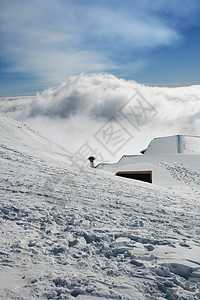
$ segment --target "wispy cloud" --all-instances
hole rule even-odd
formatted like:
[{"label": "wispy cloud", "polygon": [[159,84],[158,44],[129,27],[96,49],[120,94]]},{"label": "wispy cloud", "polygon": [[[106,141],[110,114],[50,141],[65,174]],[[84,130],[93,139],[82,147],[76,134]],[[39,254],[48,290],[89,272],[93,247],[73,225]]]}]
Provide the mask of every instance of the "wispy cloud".
[{"label": "wispy cloud", "polygon": [[[31,73],[48,82],[57,83],[70,76],[81,72],[96,71],[102,71],[107,67],[112,68],[112,64],[100,53],[93,51],[89,49],[83,50],[76,46],[78,39],[78,33],[74,35],[69,28],[73,28],[73,24],[66,24],[66,20],[63,27],[55,28],[48,24],[49,20],[43,21],[39,19],[40,22],[35,22],[34,18],[38,19],[38,11],[33,9],[33,14],[31,20],[27,20],[27,16],[25,12],[16,16],[15,18],[12,5],[9,11],[3,16],[1,29],[3,38],[5,42],[2,45],[0,52],[1,57],[5,59],[8,63],[4,66],[4,71],[9,72],[24,72]],[[24,3],[24,11],[26,7],[28,14],[32,9],[32,5]],[[51,1],[43,1],[47,4],[51,4]],[[52,8],[52,15],[55,4]],[[35,3],[31,2],[34,7]],[[60,23],[64,22],[60,19]],[[56,22],[54,19],[52,23]],[[9,21],[11,17],[11,23]]]},{"label": "wispy cloud", "polygon": [[[110,7],[95,5],[83,5],[75,3],[71,1],[31,1],[15,0],[11,2],[5,1],[1,1],[1,36],[3,41],[0,52],[1,58],[8,62],[8,66],[4,67],[4,71],[11,72],[24,72],[33,73],[44,80],[55,82],[63,80],[69,76],[75,74],[82,72],[93,72],[110,70],[117,67],[117,63],[112,57],[127,47],[132,50],[147,47],[153,48],[162,45],[169,45],[175,42],[179,39],[179,34],[172,28],[166,25],[158,18],[154,15],[138,13],[138,7],[136,12],[113,11]],[[135,64],[138,65],[138,60],[142,60],[135,57]]]},{"label": "wispy cloud", "polygon": [[121,47],[129,46],[129,49],[136,49],[146,47],[156,47],[162,45],[169,45],[174,42],[178,41],[180,35],[174,29],[167,26],[160,19],[153,15],[144,14],[144,12],[138,11],[130,13],[126,12],[113,11],[103,8],[98,8],[94,7],[96,8],[89,9],[87,13],[87,17],[89,24],[91,24],[90,28],[92,28],[91,32],[92,38],[95,38],[95,35],[97,35],[96,39],[106,39],[110,46],[114,42],[116,43],[110,48],[114,49],[113,48],[120,44]]},{"label": "wispy cloud", "polygon": [[148,0],[138,1],[128,1],[124,3],[120,1],[94,1],[48,0],[38,1],[12,0],[14,1],[1,0],[0,23],[1,45],[0,49],[1,71],[8,74],[17,73],[33,75],[38,81],[51,84],[56,84],[66,79],[70,76],[85,72],[114,72],[118,74],[130,73],[135,74],[144,69],[151,63],[149,52],[160,47],[170,47],[179,43],[183,37],[179,26],[177,26],[178,20],[185,24],[189,13],[193,13],[193,23],[197,14],[197,4],[195,0],[191,4],[188,0],[180,1],[153,1]]}]

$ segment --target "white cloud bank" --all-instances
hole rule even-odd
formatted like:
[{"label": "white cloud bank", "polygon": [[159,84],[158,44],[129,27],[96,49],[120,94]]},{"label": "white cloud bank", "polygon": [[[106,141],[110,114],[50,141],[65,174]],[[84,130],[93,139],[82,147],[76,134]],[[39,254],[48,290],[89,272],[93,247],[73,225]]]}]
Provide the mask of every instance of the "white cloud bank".
[{"label": "white cloud bank", "polygon": [[[57,87],[48,89],[38,94],[33,98],[17,99],[11,102],[4,99],[1,105],[1,111],[5,112],[11,116],[28,124],[46,136],[62,144],[72,152],[76,152],[80,148],[88,141],[90,147],[102,154],[102,159],[115,161],[123,154],[136,154],[149,143],[152,138],[159,136],[178,134],[200,135],[200,85],[185,87],[171,88],[151,87],[140,84],[134,81],[127,81],[123,79],[119,79],[112,75],[99,73],[101,74],[82,75],[71,78]],[[114,131],[118,130],[120,125],[124,130],[123,136],[127,143],[120,148],[120,143],[114,148],[108,144],[108,135],[103,137],[101,129],[107,130],[109,125],[113,126]]]}]

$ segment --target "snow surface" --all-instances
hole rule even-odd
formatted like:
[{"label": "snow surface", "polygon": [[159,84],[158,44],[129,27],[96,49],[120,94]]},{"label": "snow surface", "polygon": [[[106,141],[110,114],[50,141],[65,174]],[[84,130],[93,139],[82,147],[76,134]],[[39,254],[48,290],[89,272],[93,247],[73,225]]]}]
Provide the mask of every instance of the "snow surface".
[{"label": "snow surface", "polygon": [[[69,154],[65,149],[43,138],[26,126],[4,116],[0,116],[0,160],[1,164],[0,201],[1,246],[0,253],[0,299],[7,299],[130,299],[200,299],[200,245],[199,241],[200,231],[200,190],[199,185],[200,175],[198,165],[193,173],[191,164],[187,165],[188,161],[180,167],[177,161],[163,163],[161,170],[173,172],[171,188],[158,186],[118,177],[102,170],[87,168],[88,164]],[[185,190],[172,188],[179,181]],[[198,155],[195,162],[199,161]]]}]

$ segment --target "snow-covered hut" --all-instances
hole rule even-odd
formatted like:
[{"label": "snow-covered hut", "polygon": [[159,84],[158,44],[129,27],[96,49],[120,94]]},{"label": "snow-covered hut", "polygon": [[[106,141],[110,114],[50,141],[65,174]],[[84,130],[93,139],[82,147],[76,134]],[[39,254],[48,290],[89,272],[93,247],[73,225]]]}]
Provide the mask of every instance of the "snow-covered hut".
[{"label": "snow-covered hut", "polygon": [[166,168],[162,168],[163,164],[168,164],[168,169],[176,163],[180,170],[180,166],[185,165],[193,168],[200,167],[200,136],[178,135],[174,135],[172,136],[154,138],[150,143],[147,148],[141,151],[142,155],[125,155],[116,163],[109,164],[105,164],[105,163],[97,165],[97,168],[101,168],[116,174],[116,175],[120,176],[134,179],[144,181],[151,183],[161,183],[165,184],[166,180]]}]

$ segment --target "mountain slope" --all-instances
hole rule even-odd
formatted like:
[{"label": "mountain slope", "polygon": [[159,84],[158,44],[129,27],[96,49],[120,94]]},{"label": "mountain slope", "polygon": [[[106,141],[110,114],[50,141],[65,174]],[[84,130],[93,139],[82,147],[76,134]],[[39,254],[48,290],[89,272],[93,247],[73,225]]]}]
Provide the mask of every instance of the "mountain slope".
[{"label": "mountain slope", "polygon": [[199,200],[200,190],[184,193],[126,179],[115,177],[110,173],[85,167],[83,162],[72,156],[61,147],[51,143],[23,125],[0,115],[1,175],[0,190],[1,194],[0,201],[1,246],[0,255],[0,298],[5,299],[73,299],[141,299],[199,299],[200,295],[199,281],[200,277],[199,240]]}]

